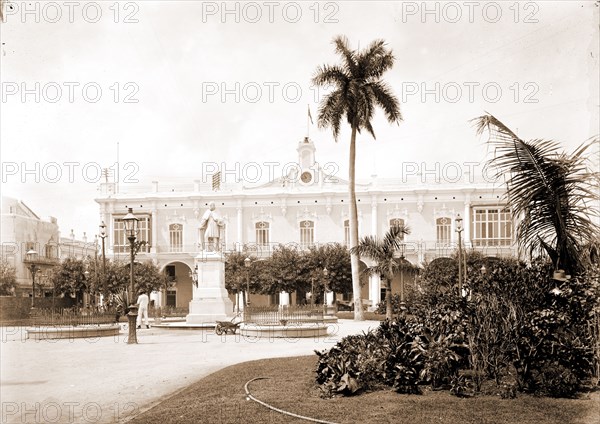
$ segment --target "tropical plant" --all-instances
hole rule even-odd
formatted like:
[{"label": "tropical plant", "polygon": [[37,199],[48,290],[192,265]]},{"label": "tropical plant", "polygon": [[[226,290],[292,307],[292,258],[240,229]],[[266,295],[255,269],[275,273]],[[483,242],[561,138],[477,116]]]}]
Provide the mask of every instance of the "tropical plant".
[{"label": "tropical plant", "polygon": [[[519,390],[550,396],[571,397],[592,377],[594,370],[595,325],[600,296],[600,283],[595,268],[565,281],[553,280],[551,272],[553,265],[548,261],[538,261],[528,264],[513,258],[487,258],[475,253],[469,253],[466,259],[468,271],[465,286],[468,296],[459,295],[458,290],[449,290],[443,271],[452,271],[448,261],[433,261],[421,274],[420,286],[407,306],[407,313],[397,316],[395,321],[384,320],[375,332],[374,339],[370,335],[356,336],[319,355],[318,382],[325,391],[332,389],[335,393],[350,394],[362,389],[374,389],[383,384],[403,393],[419,393],[421,384],[430,384],[433,388],[449,384],[452,393],[458,396],[468,396],[479,393],[494,393],[506,398],[514,398]],[[445,282],[436,284],[428,279],[442,278]]]},{"label": "tropical plant", "polygon": [[495,170],[497,177],[505,176],[507,188],[506,197],[511,214],[518,223],[516,234],[519,246],[535,256],[545,251],[551,259],[555,270],[561,269],[573,274],[583,270],[583,246],[598,240],[599,235],[598,228],[593,219],[598,216],[597,202],[599,201],[598,174],[590,171],[586,152],[599,141],[597,137],[585,143],[570,155],[559,150],[560,146],[557,142],[549,140],[522,140],[504,124],[492,115],[484,115],[474,120],[479,134],[486,130],[490,131],[488,143],[494,148],[494,156],[486,165]]},{"label": "tropical plant", "polygon": [[391,227],[381,240],[374,236],[365,236],[360,240],[358,245],[350,249],[350,253],[355,253],[359,255],[368,257],[374,261],[374,264],[366,268],[365,272],[379,275],[386,283],[386,319],[392,320],[392,292],[391,283],[395,275],[402,271],[402,266],[403,258],[397,258],[401,248],[404,235],[410,234],[410,230],[407,226],[401,225],[396,225]]},{"label": "tropical plant", "polygon": [[53,286],[57,295],[71,295],[75,296],[78,305],[83,303],[83,296],[84,292],[89,291],[90,285],[90,281],[88,277],[89,273],[86,276],[86,265],[83,260],[75,258],[67,258],[59,265],[53,268],[49,276],[49,280]]},{"label": "tropical plant", "polygon": [[440,334],[434,337],[429,331],[424,331],[421,335],[417,337],[413,343],[414,348],[419,352],[415,359],[421,359],[423,367],[419,375],[420,380],[430,382],[433,388],[439,387],[445,382],[449,383],[451,378],[456,374],[461,357],[455,350],[458,346],[453,343],[453,334],[448,334],[444,335]]},{"label": "tropical plant", "polygon": [[[350,247],[358,246],[358,225],[357,204],[355,190],[355,173],[356,135],[364,129],[375,138],[374,130],[371,123],[377,105],[381,107],[389,123],[399,123],[402,119],[398,101],[391,89],[382,79],[383,74],[392,68],[395,59],[391,51],[387,49],[383,40],[376,40],[363,50],[350,50],[348,39],[343,36],[336,36],[333,41],[336,53],[342,57],[342,65],[323,65],[318,67],[312,81],[317,86],[333,86],[334,90],[325,96],[319,107],[317,122],[320,128],[331,127],[336,142],[340,132],[342,120],[346,120],[351,129],[349,157],[349,169]],[[362,305],[359,269],[359,256],[356,252],[351,254],[351,263],[355,320],[364,320],[364,315]]]},{"label": "tropical plant", "polygon": [[5,296],[9,296],[14,294],[14,290],[16,286],[16,271],[15,267],[10,264],[7,260],[3,258],[0,262],[0,295]]}]

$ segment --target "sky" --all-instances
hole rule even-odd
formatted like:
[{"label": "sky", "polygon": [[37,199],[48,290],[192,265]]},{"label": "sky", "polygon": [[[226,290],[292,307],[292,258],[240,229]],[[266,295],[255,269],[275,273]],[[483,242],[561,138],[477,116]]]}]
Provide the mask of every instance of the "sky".
[{"label": "sky", "polygon": [[[366,133],[359,135],[357,145],[357,178],[367,180],[377,177],[401,178],[407,169],[441,169],[446,164],[483,163],[490,154],[483,138],[476,135],[470,120],[487,112],[495,116],[525,139],[554,139],[570,151],[599,133],[599,2],[589,1],[499,2],[274,2],[128,1],[4,2],[0,28],[1,50],[0,152],[2,165],[2,195],[19,198],[40,216],[56,216],[63,237],[73,229],[77,237],[95,235],[100,218],[97,198],[102,169],[111,168],[122,189],[138,189],[154,180],[177,179],[188,181],[203,179],[214,164],[229,170],[257,163],[264,179],[273,168],[277,177],[285,164],[297,161],[296,144],[308,134],[315,143],[317,162],[329,165],[341,178],[347,178],[349,130],[345,125],[336,143],[329,128],[321,129],[308,121],[308,108],[316,122],[319,102],[328,90],[310,85],[318,65],[340,63],[331,41],[337,35],[346,35],[352,48],[364,48],[375,39],[384,39],[396,58],[394,66],[384,77],[400,101],[403,121],[390,125],[380,112],[374,117],[375,140]],[[598,147],[591,154],[598,165]],[[282,166],[262,166],[266,162],[276,162]]]}]

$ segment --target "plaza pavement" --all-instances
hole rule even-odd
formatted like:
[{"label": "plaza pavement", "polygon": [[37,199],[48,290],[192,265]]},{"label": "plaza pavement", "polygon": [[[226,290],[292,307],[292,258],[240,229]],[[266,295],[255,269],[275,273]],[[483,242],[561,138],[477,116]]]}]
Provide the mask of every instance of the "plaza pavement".
[{"label": "plaza pavement", "polygon": [[148,409],[169,395],[224,367],[242,362],[266,358],[310,355],[315,350],[328,349],[344,336],[363,332],[378,326],[378,321],[364,321],[340,320],[338,324],[330,324],[329,337],[292,339],[268,338],[252,339],[236,335],[218,336],[211,330],[178,330],[155,328],[138,330],[138,345],[128,345],[126,324],[118,336],[89,339],[70,339],[37,341],[26,339],[25,327],[1,327],[0,362],[1,423],[98,423],[123,422]]}]

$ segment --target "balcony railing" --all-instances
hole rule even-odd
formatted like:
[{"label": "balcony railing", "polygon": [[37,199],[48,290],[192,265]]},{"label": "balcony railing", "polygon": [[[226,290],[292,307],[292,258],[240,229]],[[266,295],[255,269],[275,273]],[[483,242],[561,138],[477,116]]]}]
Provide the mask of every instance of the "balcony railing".
[{"label": "balcony railing", "polygon": [[[287,242],[283,243],[277,242],[259,244],[252,242],[248,243],[230,243],[223,246],[222,254],[226,254],[234,252],[241,252],[256,259],[265,259],[271,257],[276,248],[283,247],[305,252],[309,248],[297,242]],[[438,257],[451,256],[458,248],[458,242],[441,242],[434,240],[410,240],[403,243],[405,257],[414,257],[422,254],[431,257]],[[476,240],[463,242],[462,247],[466,249],[473,249],[492,256],[503,256],[516,253],[516,248],[507,240]],[[168,245],[156,245],[155,252],[162,255],[197,255],[201,250],[198,244],[187,244],[180,247],[174,248]],[[319,242],[312,245],[317,248],[326,245],[335,243],[347,247],[341,242]]]},{"label": "balcony railing", "polygon": [[36,258],[32,260],[26,257],[23,259],[23,263],[29,264],[48,265],[54,265],[59,264],[60,260],[59,258],[42,256],[37,256]]}]

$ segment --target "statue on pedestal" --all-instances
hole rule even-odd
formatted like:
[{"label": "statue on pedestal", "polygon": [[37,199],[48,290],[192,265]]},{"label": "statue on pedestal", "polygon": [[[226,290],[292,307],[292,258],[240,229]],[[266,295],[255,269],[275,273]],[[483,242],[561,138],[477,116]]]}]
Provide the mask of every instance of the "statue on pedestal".
[{"label": "statue on pedestal", "polygon": [[215,211],[215,203],[211,201],[208,205],[209,209],[205,211],[200,222],[200,240],[201,250],[205,251],[216,252],[221,251],[220,240],[220,234],[221,230],[224,226],[223,218]]}]

